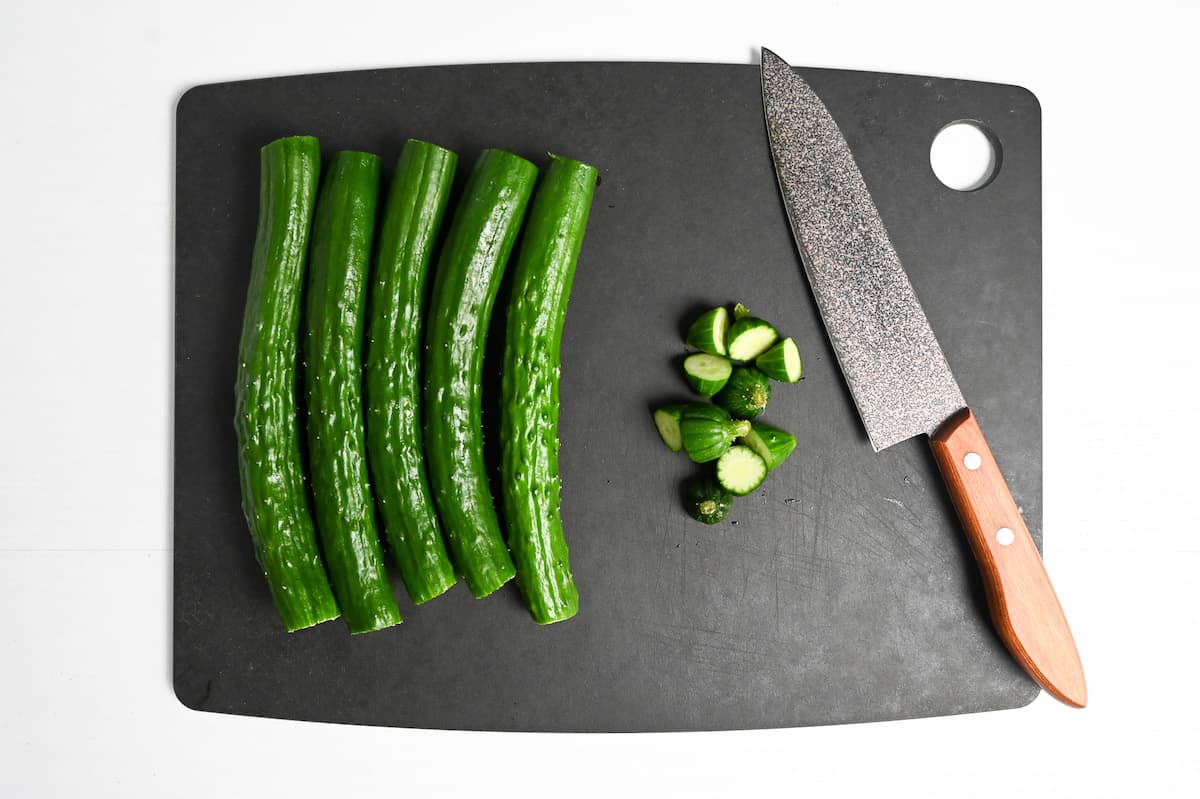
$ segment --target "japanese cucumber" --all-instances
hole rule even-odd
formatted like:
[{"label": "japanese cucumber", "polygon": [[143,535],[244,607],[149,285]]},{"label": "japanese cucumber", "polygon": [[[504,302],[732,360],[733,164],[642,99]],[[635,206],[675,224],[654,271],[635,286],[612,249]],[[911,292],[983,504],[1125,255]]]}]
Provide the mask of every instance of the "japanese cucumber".
[{"label": "japanese cucumber", "polygon": [[421,334],[425,307],[425,290],[435,241],[447,207],[457,159],[455,153],[424,141],[408,140],[401,152],[382,218],[377,256],[369,294],[368,350],[365,370],[367,451],[378,510],[390,549],[411,600],[417,605],[444,593],[457,581],[429,493],[420,417]]},{"label": "japanese cucumber", "polygon": [[489,595],[515,576],[515,567],[503,537],[488,480],[483,451],[481,384],[485,341],[500,282],[532,194],[538,171],[532,163],[508,152],[490,148],[479,156],[458,202],[438,260],[429,314],[426,320],[423,406],[424,440],[430,485],[455,566],[476,598]]},{"label": "japanese cucumber", "polygon": [[572,281],[584,237],[597,178],[597,169],[575,160],[553,156],[533,198],[513,274],[511,294],[507,310],[500,411],[502,504],[517,583],[536,622],[543,625],[567,619],[578,613],[579,595],[573,579],[560,509],[561,487],[558,466],[559,381],[561,342]]},{"label": "japanese cucumber", "polygon": [[318,190],[320,155],[318,139],[304,135],[274,140],[261,149],[260,207],[240,345],[235,392],[235,423],[242,504],[257,557],[282,622],[289,633],[338,617],[339,611],[321,557],[307,495],[298,415],[297,378],[302,296],[314,204]]},{"label": "japanese cucumber", "polygon": [[375,521],[375,507],[369,483],[363,419],[362,358],[366,289],[378,198],[380,159],[371,153],[344,151],[336,153],[325,177],[316,206],[310,254],[305,347],[309,454],[316,519],[335,594],[351,633],[363,633],[398,624],[402,619],[389,583]]}]

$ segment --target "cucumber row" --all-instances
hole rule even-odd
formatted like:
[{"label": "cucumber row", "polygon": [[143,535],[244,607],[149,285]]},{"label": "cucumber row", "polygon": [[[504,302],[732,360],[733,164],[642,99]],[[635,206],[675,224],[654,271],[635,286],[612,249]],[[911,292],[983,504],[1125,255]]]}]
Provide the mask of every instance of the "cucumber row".
[{"label": "cucumber row", "polygon": [[731,313],[721,306],[702,313],[688,328],[684,343],[700,351],[687,356],[682,364],[685,378],[694,391],[712,403],[692,402],[664,406],[653,411],[654,423],[665,445],[673,451],[683,451],[696,463],[715,465],[689,483],[685,492],[686,510],[697,520],[711,525],[724,519],[732,506],[732,497],[749,494],[763,484],[767,474],[785,461],[796,447],[794,435],[756,419],[766,409],[771,397],[771,382],[796,383],[802,378],[802,365],[798,348],[793,338],[780,338],[774,326],[753,314],[739,302]]},{"label": "cucumber row", "polygon": [[[516,576],[534,618],[542,624],[571,617],[578,605],[559,514],[557,394],[562,322],[596,180],[595,168],[555,156],[541,185],[535,165],[504,150],[487,150],[479,157],[455,210],[439,255],[428,309],[425,288],[454,177],[456,154],[426,142],[409,140],[403,149],[375,238],[381,163],[373,153],[336,152],[318,190],[321,151],[313,137],[288,137],[262,149],[261,210],[240,348],[236,418],[243,503],[255,550],[284,626],[290,632],[342,615],[353,634],[400,624],[401,616],[388,578],[376,517],[410,598],[417,605],[444,593],[462,576],[475,597],[486,596]],[[502,476],[509,539],[503,538],[483,459],[480,389],[485,340],[503,272],[521,230],[525,231],[508,319],[502,428],[526,433],[506,438]],[[297,385],[303,385],[308,415],[301,420]],[[305,482],[311,474],[312,511]],[[307,434],[307,464],[300,441]],[[530,222],[522,228],[532,196]]]}]

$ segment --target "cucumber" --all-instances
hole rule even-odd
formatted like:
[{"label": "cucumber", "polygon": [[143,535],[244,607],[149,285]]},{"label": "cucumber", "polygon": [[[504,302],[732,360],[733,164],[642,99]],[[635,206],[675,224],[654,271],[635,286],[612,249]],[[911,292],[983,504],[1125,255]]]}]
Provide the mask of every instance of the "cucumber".
[{"label": "cucumber", "polygon": [[728,411],[735,418],[750,419],[759,416],[770,401],[771,393],[770,381],[764,373],[752,366],[736,366],[733,370],[724,388],[712,398],[714,403]]},{"label": "cucumber", "polygon": [[752,427],[748,421],[738,421],[730,419],[715,419],[689,415],[680,421],[680,429],[683,448],[693,461],[700,463],[716,460],[728,449],[734,440],[749,433]]},{"label": "cucumber", "polygon": [[421,334],[426,281],[436,237],[446,209],[458,157],[453,152],[423,141],[408,140],[401,152],[380,227],[378,252],[369,297],[368,349],[365,372],[367,453],[380,519],[391,551],[411,601],[418,605],[447,591],[457,580],[447,552],[428,487],[420,422],[420,381]]},{"label": "cucumber", "polygon": [[802,365],[799,350],[793,339],[788,337],[777,343],[755,359],[755,365],[770,378],[780,382],[794,383],[800,380],[802,376]]},{"label": "cucumber", "polygon": [[773,345],[778,338],[776,330],[767,322],[759,318],[751,316],[745,316],[736,320],[730,325],[727,336],[727,351],[730,359],[739,362],[751,362]]},{"label": "cucumber", "polygon": [[692,480],[685,489],[686,505],[689,514],[695,519],[706,524],[714,524],[724,520],[732,506],[732,494],[714,478],[706,475]]},{"label": "cucumber", "polygon": [[689,384],[696,392],[705,397],[710,397],[719,392],[729,379],[731,372],[731,364],[729,360],[720,356],[703,353],[698,353],[686,357],[683,364],[684,373]]},{"label": "cucumber", "polygon": [[763,482],[768,470],[762,457],[749,447],[740,444],[729,447],[718,459],[716,468],[718,482],[733,494],[737,496],[745,495],[757,489]]},{"label": "cucumber", "polygon": [[787,432],[762,422],[753,422],[749,433],[742,438],[743,443],[751,448],[763,459],[768,471],[775,469],[789,456],[796,446],[796,438]]},{"label": "cucumber", "polygon": [[309,453],[316,520],[335,594],[351,633],[363,633],[399,624],[401,616],[386,573],[376,525],[365,452],[361,366],[367,280],[378,199],[381,160],[374,154],[349,151],[337,152],[324,179],[316,207],[310,254],[305,347]]},{"label": "cucumber", "polygon": [[682,447],[682,437],[679,427],[684,405],[673,405],[657,409],[653,413],[653,417],[656,428],[663,442],[671,451],[676,452],[680,451]]},{"label": "cucumber", "polygon": [[729,315],[724,307],[717,307],[705,313],[693,322],[686,335],[686,343],[690,346],[701,351],[712,355],[723,356],[727,354],[726,339]]},{"label": "cucumber", "polygon": [[561,341],[571,287],[588,220],[598,173],[595,167],[567,158],[553,156],[532,200],[513,274],[512,287],[507,312],[500,409],[501,467],[501,494],[509,546],[516,569],[516,582],[537,624],[549,624],[570,618],[578,612],[579,596],[573,579],[560,510],[561,486],[558,467],[559,380]]},{"label": "cucumber", "polygon": [[707,419],[717,421],[731,422],[731,418],[728,412],[724,409],[710,403],[696,402],[684,403],[684,410],[681,417],[681,421],[688,418],[692,418]]},{"label": "cucumber", "polygon": [[733,319],[736,321],[751,316],[751,313],[747,307],[738,301],[733,308]]},{"label": "cucumber", "polygon": [[481,423],[481,391],[484,348],[498,288],[537,177],[537,168],[525,159],[500,150],[488,149],[478,157],[455,211],[439,257],[426,329],[423,417],[430,485],[455,566],[476,598],[489,595],[515,576],[515,568],[502,535],[485,467]]},{"label": "cucumber", "polygon": [[318,189],[320,162],[319,142],[314,137],[298,136],[274,140],[261,149],[260,204],[240,346],[235,392],[235,425],[242,504],[258,561],[285,629],[291,632],[339,617],[339,610],[322,561],[307,496],[296,395],[302,293],[313,209]]},{"label": "cucumber", "polygon": [[[656,427],[664,443],[671,451],[678,452],[682,447],[682,438],[679,426],[681,419],[688,415],[700,415],[707,414],[708,410],[715,407],[707,403],[691,402],[669,405],[655,410],[653,416]],[[721,409],[721,414],[719,418],[728,418],[728,414]]]}]

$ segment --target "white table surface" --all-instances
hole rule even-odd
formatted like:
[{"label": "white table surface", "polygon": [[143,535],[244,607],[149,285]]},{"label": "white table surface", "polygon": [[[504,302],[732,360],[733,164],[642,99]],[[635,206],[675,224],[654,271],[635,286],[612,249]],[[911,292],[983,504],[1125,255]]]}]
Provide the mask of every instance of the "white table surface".
[{"label": "white table surface", "polygon": [[[0,157],[0,565],[0,797],[85,796],[406,795],[672,795],[750,796],[782,788],[786,795],[973,796],[1200,796],[1196,622],[1199,521],[1189,502],[1200,491],[1195,442],[1200,263],[1194,241],[1198,218],[1196,11],[1187,3],[1089,4],[1068,12],[1048,2],[1011,2],[990,10],[968,3],[764,3],[653,5],[647,2],[439,3],[290,3],[269,9],[249,0],[166,3],[13,2],[0,3]],[[240,78],[357,68],[521,60],[651,60],[756,63],[760,43],[801,65],[941,75],[1022,84],[1039,95],[1044,113],[1045,554],[1086,664],[1092,706],[1072,711],[1042,695],[1027,709],[920,721],[741,733],[638,735],[530,735],[398,730],[242,718],[188,711],[175,700],[170,683],[172,196],[174,102],[189,85]]]}]

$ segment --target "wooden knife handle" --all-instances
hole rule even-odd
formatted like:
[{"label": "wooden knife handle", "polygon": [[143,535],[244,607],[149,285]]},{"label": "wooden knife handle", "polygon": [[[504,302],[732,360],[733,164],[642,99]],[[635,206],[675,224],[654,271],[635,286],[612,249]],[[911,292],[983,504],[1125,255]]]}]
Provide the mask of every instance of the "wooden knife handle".
[{"label": "wooden knife handle", "polygon": [[949,420],[930,439],[932,450],[981,570],[989,608],[997,632],[1016,660],[1042,688],[1067,705],[1084,708],[1088,696],[1081,662],[1066,619],[1039,554],[973,413],[968,408]]}]

